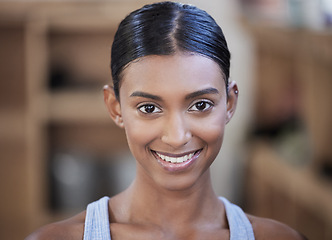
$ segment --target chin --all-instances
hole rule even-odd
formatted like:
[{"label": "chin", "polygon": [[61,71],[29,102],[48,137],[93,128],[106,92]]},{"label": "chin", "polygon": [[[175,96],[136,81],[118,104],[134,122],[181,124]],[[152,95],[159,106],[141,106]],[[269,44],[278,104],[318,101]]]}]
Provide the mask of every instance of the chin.
[{"label": "chin", "polygon": [[[164,189],[168,191],[179,192],[195,190],[200,186],[201,186],[201,183],[205,182],[209,177],[209,172],[208,170],[202,174],[192,174],[194,173],[189,174],[169,175],[165,176],[165,178],[159,178],[155,180],[156,184]],[[202,185],[207,186],[203,184],[202,184]]]}]

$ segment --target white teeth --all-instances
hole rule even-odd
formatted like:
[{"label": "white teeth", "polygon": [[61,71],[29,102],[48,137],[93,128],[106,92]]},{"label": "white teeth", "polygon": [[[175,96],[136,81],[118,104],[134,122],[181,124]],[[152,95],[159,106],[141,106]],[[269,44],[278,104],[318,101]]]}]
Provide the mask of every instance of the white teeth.
[{"label": "white teeth", "polygon": [[156,152],[159,157],[163,160],[167,162],[176,163],[181,163],[187,161],[187,160],[192,158],[194,155],[194,153],[189,154],[181,157],[172,157],[166,156]]},{"label": "white teeth", "polygon": [[177,163],[181,163],[187,160],[186,156],[182,157],[177,158]]}]

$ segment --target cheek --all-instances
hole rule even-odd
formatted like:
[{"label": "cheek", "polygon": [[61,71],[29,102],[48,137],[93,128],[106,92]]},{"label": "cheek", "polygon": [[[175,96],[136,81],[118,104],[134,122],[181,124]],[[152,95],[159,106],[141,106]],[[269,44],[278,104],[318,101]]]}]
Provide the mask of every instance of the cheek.
[{"label": "cheek", "polygon": [[217,155],[219,152],[222,145],[224,133],[224,124],[219,122],[220,123],[211,124],[205,129],[204,134],[204,139],[205,141],[208,145],[208,151],[212,153],[213,155]]},{"label": "cheek", "polygon": [[137,150],[139,147],[140,151],[144,149],[146,148],[141,148],[146,146],[154,140],[158,134],[158,128],[154,126],[153,128],[149,122],[150,121],[143,121],[132,117],[128,119],[124,117],[124,126],[127,138],[128,144],[130,148],[133,152],[134,152],[136,148]]},{"label": "cheek", "polygon": [[226,122],[224,118],[220,118],[219,121],[217,121],[211,122],[205,130],[205,141],[207,144],[207,154],[209,157],[209,162],[213,162],[219,153],[222,146],[224,134],[225,126],[225,122]]},{"label": "cheek", "polygon": [[221,113],[217,114],[214,115],[207,119],[205,119],[196,123],[197,135],[200,135],[204,140],[206,142],[210,144],[221,144],[221,143],[223,139],[226,122],[225,114],[220,114],[224,112],[222,111]]}]

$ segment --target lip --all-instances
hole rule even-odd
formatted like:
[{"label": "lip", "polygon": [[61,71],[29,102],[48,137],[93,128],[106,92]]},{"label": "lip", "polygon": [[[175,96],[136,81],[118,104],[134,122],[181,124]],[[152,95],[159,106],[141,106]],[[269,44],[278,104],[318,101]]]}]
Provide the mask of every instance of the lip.
[{"label": "lip", "polygon": [[[191,151],[186,153],[178,154],[174,154],[159,152],[152,150],[151,151],[154,156],[162,167],[164,169],[170,172],[176,172],[183,171],[190,167],[196,160],[199,156],[202,150],[203,149],[198,149],[200,150]],[[174,162],[174,163],[163,160],[158,154],[174,158],[179,158],[188,155],[193,154],[190,158],[182,162]]]}]

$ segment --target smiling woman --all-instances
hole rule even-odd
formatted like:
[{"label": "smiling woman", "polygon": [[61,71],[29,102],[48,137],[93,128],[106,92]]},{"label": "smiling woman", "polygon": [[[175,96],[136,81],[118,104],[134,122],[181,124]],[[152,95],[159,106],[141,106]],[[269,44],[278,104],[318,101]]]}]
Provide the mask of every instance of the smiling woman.
[{"label": "smiling woman", "polygon": [[117,125],[125,130],[129,147],[137,163],[136,177],[130,186],[123,192],[110,198],[105,197],[89,205],[87,211],[65,221],[49,225],[32,234],[29,239],[169,239],[189,240],[194,239],[303,239],[299,234],[285,225],[269,220],[246,215],[240,208],[230,203],[224,198],[216,196],[212,187],[210,175],[210,167],[222,147],[225,125],[231,120],[237,105],[238,91],[236,83],[228,81],[229,75],[230,55],[225,38],[221,29],[207,13],[193,6],[170,2],[164,2],[146,6],[128,15],[120,24],[113,43],[111,64],[113,85],[104,87],[104,99],[111,118]]},{"label": "smiling woman", "polygon": [[[137,180],[144,176],[150,176],[148,186],[162,187],[168,189],[191,189],[194,185],[199,185],[204,176],[209,174],[207,170],[219,152],[222,141],[225,123],[230,119],[236,104],[236,97],[232,90],[227,101],[226,87],[218,64],[208,58],[195,54],[186,54],[181,52],[172,55],[162,56],[147,56],[127,67],[123,76],[119,93],[119,100],[117,100],[111,88],[105,89],[105,100],[111,115],[116,120],[121,118],[121,126],[125,129],[129,146],[138,163],[137,172],[143,174],[137,174]],[[235,88],[236,84],[231,82],[231,89]]]}]

